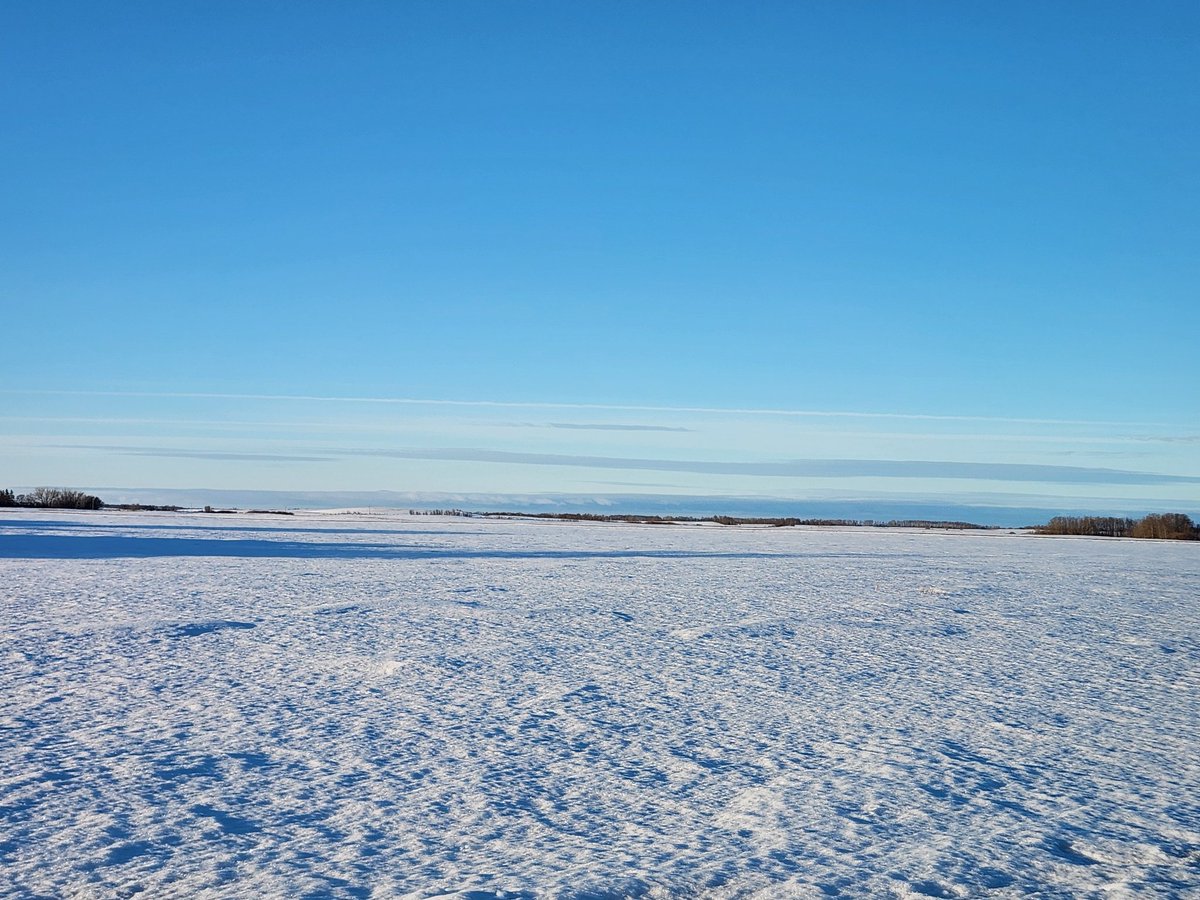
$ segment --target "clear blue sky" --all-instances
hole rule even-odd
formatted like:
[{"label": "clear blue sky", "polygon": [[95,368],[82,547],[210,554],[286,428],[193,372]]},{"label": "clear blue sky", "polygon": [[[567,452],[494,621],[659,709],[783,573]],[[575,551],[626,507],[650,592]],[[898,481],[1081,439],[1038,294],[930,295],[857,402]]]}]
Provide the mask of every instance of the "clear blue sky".
[{"label": "clear blue sky", "polygon": [[[834,459],[1108,468],[1193,479],[1154,485],[1076,483],[1065,494],[1103,507],[1106,498],[1152,498],[1200,508],[1200,296],[1200,6],[1194,3],[289,2],[5,3],[0,18],[0,299],[4,313],[0,458],[8,482],[172,487],[536,491],[667,490],[801,497],[822,491],[1043,495],[1063,479],[920,469],[845,474],[686,471],[695,461],[739,465]],[[397,404],[173,396],[181,393],[477,401],[566,407]],[[573,408],[577,405],[872,413],[855,417]]]}]

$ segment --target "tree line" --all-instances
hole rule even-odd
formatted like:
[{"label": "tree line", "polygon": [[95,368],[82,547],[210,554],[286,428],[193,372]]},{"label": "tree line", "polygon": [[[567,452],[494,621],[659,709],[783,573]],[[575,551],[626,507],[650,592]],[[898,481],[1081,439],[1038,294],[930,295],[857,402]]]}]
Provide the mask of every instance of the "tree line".
[{"label": "tree line", "polygon": [[565,521],[630,523],[635,524],[661,524],[710,522],[722,525],[759,525],[776,527],[817,526],[938,528],[955,530],[976,529],[986,529],[994,527],[958,521],[922,520],[891,520],[885,521],[821,518],[773,517],[741,517],[725,515],[715,515],[706,517],[679,515],[581,513],[554,512],[523,513],[517,512],[484,512],[477,514],[484,517],[511,517],[549,519]]},{"label": "tree line", "polygon": [[[571,521],[617,522],[643,524],[664,524],[694,522],[711,522],[722,525],[813,526],[910,527],[949,529],[981,529],[987,527],[959,521],[912,520],[892,520],[888,521],[778,517],[740,517],[717,515],[707,517],[585,513],[562,513],[472,512],[460,509],[410,510],[411,515],[473,516],[537,518]],[[1047,535],[1074,535],[1176,540],[1200,540],[1200,527],[1187,515],[1180,513],[1154,513],[1140,518],[1101,516],[1055,516],[1049,522],[1034,529],[1037,533]],[[16,494],[12,489],[0,489],[0,507],[18,507],[52,509],[98,510],[104,508],[126,510],[161,510],[178,511],[181,507],[134,504],[109,505],[96,496],[75,489],[38,487],[28,493]],[[216,510],[209,506],[204,508],[204,512],[233,512],[233,510]],[[273,510],[251,510],[257,512],[289,513]]]},{"label": "tree line", "polygon": [[1118,517],[1088,516],[1056,516],[1046,524],[1036,529],[1038,533],[1050,535],[1078,535],[1180,540],[1200,540],[1200,530],[1188,515],[1178,513],[1149,514],[1141,519]]},{"label": "tree line", "polygon": [[[914,528],[955,530],[995,530],[996,526],[985,526],[967,522],[917,519],[888,521],[820,518],[711,516],[707,517],[592,513],[553,513],[485,512],[477,514],[486,517],[518,517],[590,522],[619,522],[639,524],[660,524],[710,522],[722,525],[760,525],[778,527],[811,526]],[[1179,540],[1200,540],[1200,529],[1187,515],[1179,513],[1149,514],[1141,519],[1097,516],[1055,516],[1047,524],[1034,527],[1036,533],[1050,535],[1080,535]]]},{"label": "tree line", "polygon": [[39,487],[26,494],[16,494],[10,489],[0,490],[0,507],[52,508],[65,509],[98,510],[105,506],[101,498],[76,490],[56,488]]}]

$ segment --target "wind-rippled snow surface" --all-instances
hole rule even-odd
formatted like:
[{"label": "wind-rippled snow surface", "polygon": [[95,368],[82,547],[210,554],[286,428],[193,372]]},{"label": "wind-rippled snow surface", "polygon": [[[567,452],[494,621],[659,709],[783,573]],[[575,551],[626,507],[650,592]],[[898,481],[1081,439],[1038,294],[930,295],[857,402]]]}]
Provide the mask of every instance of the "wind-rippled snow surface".
[{"label": "wind-rippled snow surface", "polygon": [[317,514],[282,517],[11,512],[0,525],[0,895],[12,897],[380,897],[458,894],[464,897],[1018,896],[1067,897],[1200,895],[1200,545],[1009,535],[549,523]]}]

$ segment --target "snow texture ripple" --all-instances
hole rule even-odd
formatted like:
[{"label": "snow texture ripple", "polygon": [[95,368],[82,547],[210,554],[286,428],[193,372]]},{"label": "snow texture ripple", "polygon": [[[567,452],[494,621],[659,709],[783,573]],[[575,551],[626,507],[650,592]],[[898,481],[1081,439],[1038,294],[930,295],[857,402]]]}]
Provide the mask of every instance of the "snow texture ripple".
[{"label": "snow texture ripple", "polygon": [[17,512],[0,520],[0,894],[9,897],[573,897],[1045,897],[1200,896],[1200,546],[1156,542],[1041,538],[1025,534],[581,524],[318,513],[286,517]]}]

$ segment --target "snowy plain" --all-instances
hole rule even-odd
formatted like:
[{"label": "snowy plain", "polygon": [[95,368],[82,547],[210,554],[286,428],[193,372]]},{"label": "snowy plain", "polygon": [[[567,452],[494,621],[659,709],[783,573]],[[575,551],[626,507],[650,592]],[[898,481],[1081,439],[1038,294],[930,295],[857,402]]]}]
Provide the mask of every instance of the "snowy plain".
[{"label": "snowy plain", "polygon": [[1200,896],[1200,545],[1175,543],[887,530],[585,524],[317,512],[289,516],[5,511],[0,533],[0,895],[8,897],[717,897],[1047,897]]}]

